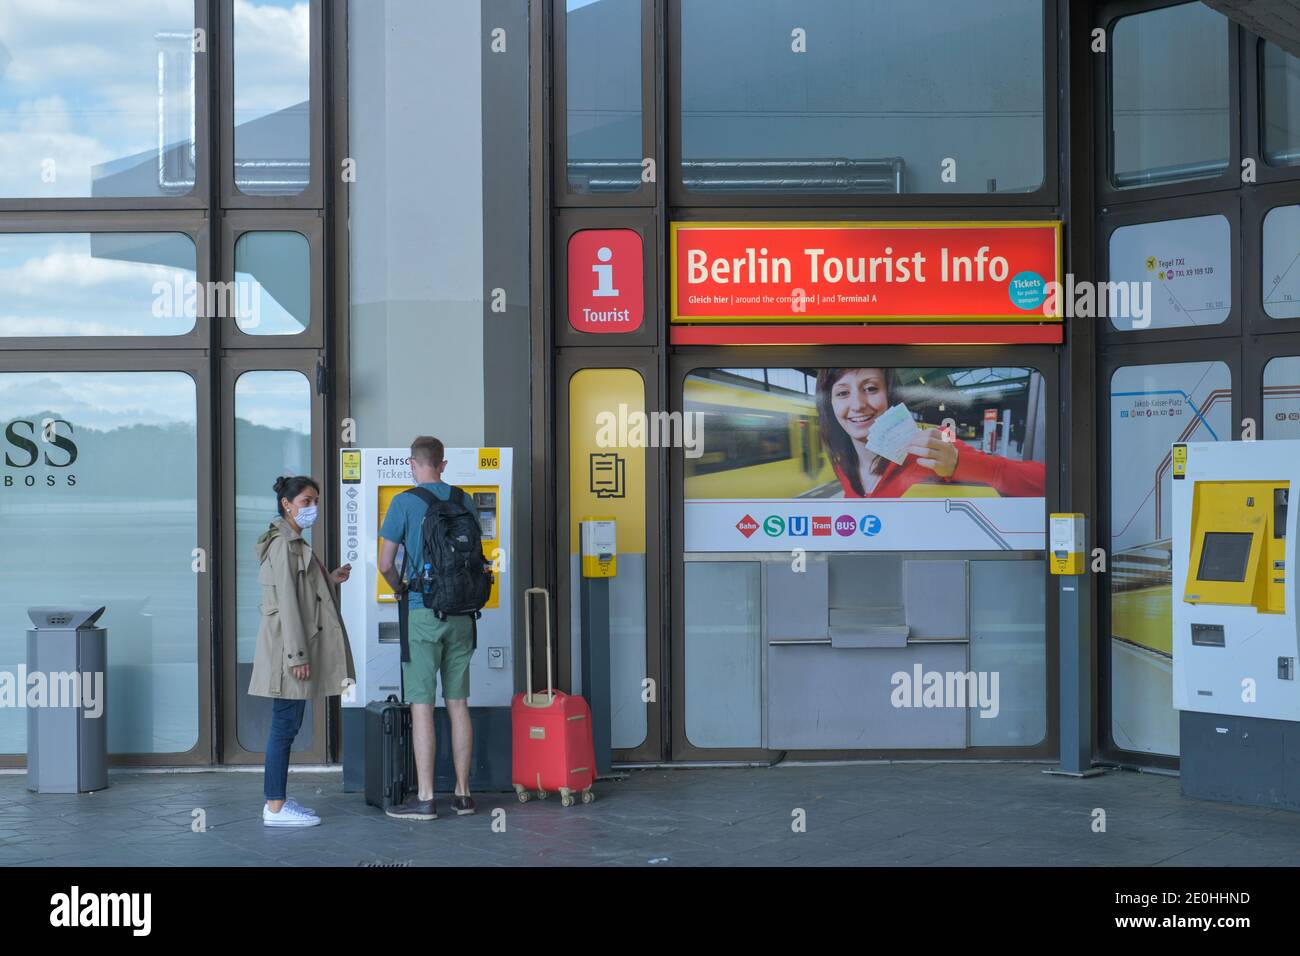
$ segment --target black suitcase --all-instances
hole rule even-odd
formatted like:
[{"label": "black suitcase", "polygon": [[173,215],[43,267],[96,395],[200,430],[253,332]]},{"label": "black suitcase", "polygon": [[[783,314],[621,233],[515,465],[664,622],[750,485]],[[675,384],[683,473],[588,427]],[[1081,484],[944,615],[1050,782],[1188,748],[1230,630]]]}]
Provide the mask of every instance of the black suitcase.
[{"label": "black suitcase", "polygon": [[410,793],[415,792],[417,780],[413,752],[410,707],[391,694],[385,701],[375,701],[367,704],[365,719],[365,803],[385,810],[404,803]]}]

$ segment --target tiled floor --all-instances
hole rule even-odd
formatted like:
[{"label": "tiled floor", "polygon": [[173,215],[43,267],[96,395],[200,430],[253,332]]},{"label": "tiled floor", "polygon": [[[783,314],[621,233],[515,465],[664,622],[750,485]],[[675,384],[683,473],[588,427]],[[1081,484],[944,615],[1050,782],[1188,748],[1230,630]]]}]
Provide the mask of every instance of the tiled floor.
[{"label": "tiled floor", "polygon": [[[457,817],[442,803],[443,816],[431,823],[400,823],[365,805],[362,795],[342,793],[339,773],[294,773],[289,792],[322,815],[323,825],[308,830],[273,830],[261,826],[261,775],[229,772],[159,774],[112,773],[108,790],[88,795],[40,795],[27,792],[25,775],[0,775],[0,865],[354,865],[370,863],[425,865],[930,865],[1294,865],[1300,862],[1300,814],[1183,799],[1175,777],[1114,771],[1088,781],[1044,775],[1042,764],[955,764],[784,765],[769,769],[638,770],[597,785],[597,802],[564,809],[556,798],[520,805],[512,794],[479,794],[477,816]],[[1104,833],[1095,830],[1099,810],[1104,812]],[[193,824],[201,815],[207,829],[197,833]]]}]

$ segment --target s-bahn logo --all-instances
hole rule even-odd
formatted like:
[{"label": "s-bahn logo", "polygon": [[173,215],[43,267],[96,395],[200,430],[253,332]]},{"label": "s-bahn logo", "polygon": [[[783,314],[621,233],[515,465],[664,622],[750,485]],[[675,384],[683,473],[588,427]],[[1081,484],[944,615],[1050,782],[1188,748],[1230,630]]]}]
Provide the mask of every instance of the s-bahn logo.
[{"label": "s-bahn logo", "polygon": [[831,536],[850,537],[856,532],[868,537],[875,537],[883,529],[883,522],[877,515],[869,514],[859,516],[841,515],[833,519],[829,516],[785,515],[768,515],[760,522],[747,513],[734,526],[747,539],[753,536],[761,527],[766,536],[776,538],[786,535],[793,537],[807,537],[811,531],[812,536]]},{"label": "s-bahn logo", "polygon": [[[4,429],[3,464],[8,468],[23,471],[41,464],[54,469],[70,468],[79,456],[78,448],[72,437],[73,427],[70,422],[62,419],[47,418],[42,420],[16,419],[9,421]],[[59,484],[59,476],[45,473],[43,482],[36,474],[15,474],[7,472],[0,476],[0,486],[5,488],[46,486],[53,487]],[[76,476],[70,472],[62,476],[62,483],[69,487],[76,486]]]}]

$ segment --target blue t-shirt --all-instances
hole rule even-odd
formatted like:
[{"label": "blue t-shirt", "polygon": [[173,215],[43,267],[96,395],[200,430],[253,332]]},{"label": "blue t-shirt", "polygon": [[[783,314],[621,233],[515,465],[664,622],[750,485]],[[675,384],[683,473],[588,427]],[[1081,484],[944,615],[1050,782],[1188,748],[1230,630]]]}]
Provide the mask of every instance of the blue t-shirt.
[{"label": "blue t-shirt", "polygon": [[[415,578],[422,563],[422,522],[428,509],[424,501],[408,491],[395,496],[389,506],[380,532],[381,538],[403,545],[406,554],[405,577],[409,580]],[[444,482],[421,483],[420,487],[432,492],[439,499],[445,501],[450,499],[452,486]],[[409,607],[413,609],[424,607],[420,593],[413,589],[409,594]],[[465,505],[478,521],[478,516],[472,495],[465,491]],[[404,565],[398,559],[397,570],[401,573]]]}]

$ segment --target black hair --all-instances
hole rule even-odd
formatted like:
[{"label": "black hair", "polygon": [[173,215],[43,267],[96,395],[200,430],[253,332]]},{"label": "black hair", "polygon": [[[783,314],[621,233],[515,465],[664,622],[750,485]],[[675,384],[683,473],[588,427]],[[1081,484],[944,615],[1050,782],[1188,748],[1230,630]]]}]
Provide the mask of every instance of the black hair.
[{"label": "black hair", "polygon": [[[833,465],[847,478],[858,497],[866,495],[860,476],[858,454],[853,442],[837,419],[833,410],[831,393],[835,384],[851,368],[820,368],[818,372],[816,384],[816,405],[819,415],[821,435],[828,448]],[[887,403],[896,392],[898,383],[896,371],[892,368],[882,368]],[[888,459],[878,455],[871,468],[873,474],[882,475],[888,463]]]},{"label": "black hair", "polygon": [[273,486],[276,497],[276,504],[279,515],[283,518],[284,514],[282,500],[287,499],[292,502],[304,489],[310,487],[320,494],[320,487],[314,479],[308,476],[282,476],[277,478]]}]

